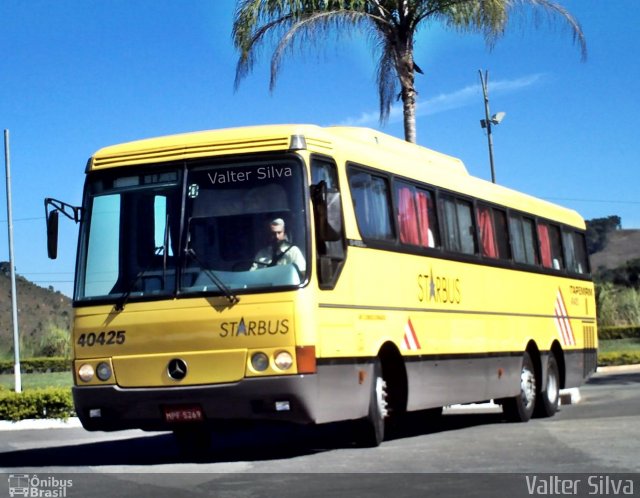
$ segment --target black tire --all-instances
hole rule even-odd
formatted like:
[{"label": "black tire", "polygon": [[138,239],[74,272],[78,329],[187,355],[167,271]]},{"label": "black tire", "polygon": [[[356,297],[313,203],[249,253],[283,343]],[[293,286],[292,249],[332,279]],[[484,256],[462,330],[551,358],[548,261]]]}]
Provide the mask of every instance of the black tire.
[{"label": "black tire", "polygon": [[523,355],[520,376],[520,390],[519,394],[513,397],[502,400],[503,410],[506,420],[512,422],[527,422],[532,416],[535,408],[537,395],[537,385],[534,366],[529,353],[525,351]]},{"label": "black tire", "polygon": [[367,417],[362,420],[358,423],[359,428],[357,436],[357,442],[359,446],[366,447],[377,447],[384,441],[385,431],[385,421],[387,414],[386,384],[382,375],[382,367],[379,359],[376,359],[373,368],[373,373],[371,383],[370,397],[368,413]]},{"label": "black tire", "polygon": [[547,363],[546,385],[545,390],[539,393],[536,402],[536,406],[534,414],[537,417],[551,417],[558,411],[560,396],[560,377],[558,365],[554,355],[550,353]]}]

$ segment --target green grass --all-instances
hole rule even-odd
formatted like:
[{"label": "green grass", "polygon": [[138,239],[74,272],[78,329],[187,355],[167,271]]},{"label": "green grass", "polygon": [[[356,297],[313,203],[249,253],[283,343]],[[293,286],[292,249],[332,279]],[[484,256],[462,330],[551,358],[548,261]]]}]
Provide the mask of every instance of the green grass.
[{"label": "green grass", "polygon": [[[24,390],[28,390],[49,387],[70,387],[73,385],[73,381],[71,372],[55,372],[51,373],[42,373],[22,374],[21,378],[22,388]],[[15,384],[14,385],[15,379],[13,374],[0,374],[0,386],[10,390],[14,390]]]},{"label": "green grass", "polygon": [[640,353],[640,338],[626,338],[624,339],[602,340],[599,341],[599,351],[603,353],[614,353],[612,352],[627,353],[636,352]]},{"label": "green grass", "polygon": [[640,339],[636,338],[624,338],[626,339],[603,340],[599,340],[598,362],[599,366],[616,366],[634,364],[640,364]]}]

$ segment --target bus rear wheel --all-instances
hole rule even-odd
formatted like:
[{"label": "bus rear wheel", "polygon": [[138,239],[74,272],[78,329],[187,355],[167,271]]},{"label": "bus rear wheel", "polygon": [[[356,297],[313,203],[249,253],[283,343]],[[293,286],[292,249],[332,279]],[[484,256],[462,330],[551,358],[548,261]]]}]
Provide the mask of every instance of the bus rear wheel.
[{"label": "bus rear wheel", "polygon": [[560,377],[558,365],[554,355],[550,354],[547,361],[546,378],[546,386],[545,390],[541,392],[536,402],[535,416],[540,417],[551,417],[558,411],[560,396]]},{"label": "bus rear wheel", "polygon": [[374,362],[368,413],[367,417],[359,422],[358,426],[357,441],[358,445],[364,447],[377,447],[383,442],[385,434],[385,420],[388,414],[387,391],[386,393],[387,386],[382,374],[382,368],[379,358]]},{"label": "bus rear wheel", "polygon": [[512,398],[508,398],[502,401],[504,415],[507,420],[511,422],[527,422],[532,417],[536,403],[536,396],[537,392],[534,366],[530,355],[525,350],[522,360],[522,364],[520,374],[520,393]]}]

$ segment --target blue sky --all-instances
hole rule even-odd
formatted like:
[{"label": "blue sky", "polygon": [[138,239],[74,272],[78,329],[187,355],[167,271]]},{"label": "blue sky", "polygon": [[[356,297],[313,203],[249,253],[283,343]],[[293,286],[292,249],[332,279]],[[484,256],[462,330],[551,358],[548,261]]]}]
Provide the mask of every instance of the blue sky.
[{"label": "blue sky", "polygon": [[[165,134],[255,124],[297,122],[323,125],[346,124],[373,127],[402,138],[400,109],[394,110],[386,127],[379,126],[374,57],[366,37],[353,36],[330,41],[298,54],[283,65],[275,92],[269,93],[267,56],[234,92],[236,55],[231,40],[234,0],[3,0],[0,4],[0,129],[10,129],[15,258],[18,274],[71,295],[77,230],[73,223],[61,220],[60,259],[49,262],[46,252],[43,199],[50,196],[79,205],[86,161],[94,151],[106,145]],[[479,124],[484,112],[478,69],[489,70],[489,90],[492,112],[503,111],[508,115],[493,133],[497,182],[576,209],[587,219],[619,214],[624,228],[640,228],[640,199],[636,193],[640,182],[640,37],[637,33],[640,5],[637,0],[564,0],[560,1],[580,21],[588,43],[588,60],[581,63],[579,50],[562,24],[514,22],[492,51],[487,51],[481,37],[446,31],[436,24],[423,27],[416,44],[416,61],[426,74],[418,77],[417,143],[461,158],[471,173],[489,180],[487,139]],[[6,201],[3,173],[0,191],[0,261],[8,260]]]}]

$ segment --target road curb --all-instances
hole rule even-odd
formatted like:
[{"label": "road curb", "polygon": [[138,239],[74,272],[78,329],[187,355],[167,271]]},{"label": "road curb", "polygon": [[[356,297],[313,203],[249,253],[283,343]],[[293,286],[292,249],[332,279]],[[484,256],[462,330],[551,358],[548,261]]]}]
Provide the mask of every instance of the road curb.
[{"label": "road curb", "polygon": [[634,364],[630,365],[610,366],[598,367],[596,373],[617,373],[636,372],[640,372],[640,364]]},{"label": "road curb", "polygon": [[579,388],[571,388],[569,389],[564,389],[560,391],[560,402],[562,406],[568,405],[577,404],[582,400]]},{"label": "road curb", "polygon": [[83,427],[77,417],[71,417],[65,420],[59,419],[31,419],[16,421],[16,422],[4,420],[0,420],[0,431],[21,430],[37,430],[63,428],[74,428]]}]

